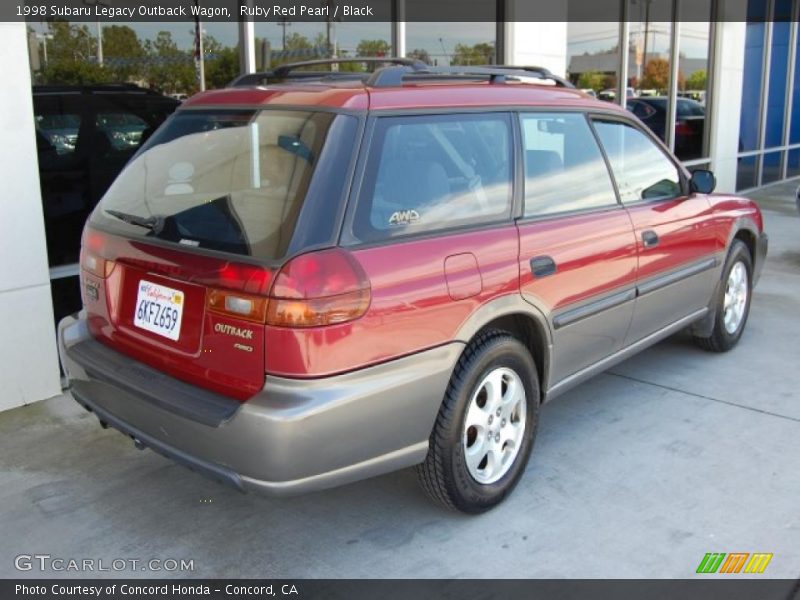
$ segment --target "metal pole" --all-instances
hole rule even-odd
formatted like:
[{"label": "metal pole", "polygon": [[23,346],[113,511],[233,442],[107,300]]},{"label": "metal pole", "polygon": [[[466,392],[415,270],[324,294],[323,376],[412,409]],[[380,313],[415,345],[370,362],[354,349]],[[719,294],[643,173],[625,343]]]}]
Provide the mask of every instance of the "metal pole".
[{"label": "metal pole", "polygon": [[395,56],[401,57],[405,56],[407,51],[406,44],[405,0],[392,0],[392,15],[393,19],[392,28],[392,51]]},{"label": "metal pole", "polygon": [[667,100],[667,120],[665,130],[665,143],[670,149],[674,151],[675,145],[675,132],[677,113],[677,99],[679,68],[679,46],[680,32],[679,9],[680,0],[673,0],[672,15],[672,28],[670,42],[670,72],[668,81]]},{"label": "metal pole", "polygon": [[[251,16],[239,22],[240,71],[242,74],[255,72],[255,45],[254,22]],[[239,0],[240,5],[245,5],[252,9],[253,7],[253,0]],[[250,14],[253,14],[251,9]]]},{"label": "metal pole", "polygon": [[103,53],[102,30],[102,25],[98,17],[96,21],[97,33],[98,40],[97,49],[97,58],[98,64],[102,66],[104,61]]},{"label": "metal pole", "polygon": [[628,21],[628,3],[626,1],[622,3],[622,11],[620,23],[620,29],[619,50],[620,54],[619,67],[619,73],[617,87],[617,103],[624,107],[626,104],[629,65],[630,33],[630,24]]}]

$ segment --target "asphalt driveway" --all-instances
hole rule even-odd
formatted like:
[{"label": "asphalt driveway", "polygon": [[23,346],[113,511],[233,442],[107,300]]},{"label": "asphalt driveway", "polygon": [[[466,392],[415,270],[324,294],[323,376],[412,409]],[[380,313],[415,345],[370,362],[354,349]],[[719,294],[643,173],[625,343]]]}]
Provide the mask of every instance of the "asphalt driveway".
[{"label": "asphalt driveway", "polygon": [[797,182],[763,189],[757,195],[765,211],[770,253],[742,342],[731,354],[715,355],[696,349],[685,335],[677,335],[544,406],[533,458],[519,487],[507,502],[487,514],[472,518],[442,511],[426,499],[409,470],[322,493],[281,500],[241,494],[200,477],[151,452],[140,452],[121,434],[100,429],[95,418],[63,396],[0,414],[0,577],[58,577],[76,573],[16,571],[13,560],[20,554],[48,554],[55,558],[81,559],[193,560],[193,572],[149,572],[133,567],[85,576],[298,577],[495,577],[691,577],[706,552],[765,552],[775,554],[763,576],[793,578],[800,573],[800,221],[793,199]]}]

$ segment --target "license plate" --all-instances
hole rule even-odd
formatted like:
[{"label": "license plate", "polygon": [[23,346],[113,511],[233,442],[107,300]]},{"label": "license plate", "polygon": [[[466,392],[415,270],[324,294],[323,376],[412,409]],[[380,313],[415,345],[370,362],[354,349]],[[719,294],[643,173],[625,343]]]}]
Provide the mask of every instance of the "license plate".
[{"label": "license plate", "polygon": [[144,280],[140,280],[138,288],[137,300],[134,317],[134,325],[140,328],[176,341],[179,337],[184,300],[184,292]]}]

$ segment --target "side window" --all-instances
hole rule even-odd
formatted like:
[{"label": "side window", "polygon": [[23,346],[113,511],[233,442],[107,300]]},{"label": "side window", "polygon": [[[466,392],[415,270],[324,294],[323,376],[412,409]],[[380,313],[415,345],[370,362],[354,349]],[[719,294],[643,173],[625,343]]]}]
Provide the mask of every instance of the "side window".
[{"label": "side window", "polygon": [[511,168],[512,145],[510,114],[480,114],[413,116],[380,118],[376,123],[362,187],[353,222],[353,232],[360,241],[371,241],[451,227],[496,221],[509,217],[512,203]]},{"label": "side window", "polygon": [[128,112],[110,111],[104,111],[96,113],[95,124],[96,137],[94,153],[100,157],[108,157],[116,155],[131,155],[136,151],[143,141],[143,135],[149,128],[148,123],[141,118]]},{"label": "side window", "polygon": [[81,124],[81,114],[74,102],[67,103],[56,97],[36,98],[34,109],[34,114],[37,151],[40,163],[50,166],[54,166],[60,163],[68,162],[75,156]]},{"label": "side window", "polygon": [[525,175],[525,216],[542,215],[611,206],[617,203],[616,197],[607,167],[595,138],[584,115],[572,113],[531,113],[521,115],[523,136]]},{"label": "side window", "polygon": [[650,138],[633,126],[625,123],[599,120],[595,122],[595,127],[607,154],[616,180],[622,202],[635,202],[643,200],[654,200],[678,197],[682,194],[680,175],[676,166]]},{"label": "side window", "polygon": [[655,109],[649,106],[646,102],[635,101],[628,101],[627,107],[638,117],[643,120],[647,119],[655,113]]}]

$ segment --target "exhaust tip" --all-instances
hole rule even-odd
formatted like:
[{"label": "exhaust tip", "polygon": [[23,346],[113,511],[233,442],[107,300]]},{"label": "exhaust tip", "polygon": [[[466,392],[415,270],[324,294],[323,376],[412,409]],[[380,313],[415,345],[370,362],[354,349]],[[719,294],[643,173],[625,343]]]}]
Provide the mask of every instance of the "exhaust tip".
[{"label": "exhaust tip", "polygon": [[139,439],[132,436],[131,436],[133,440],[134,444],[135,447],[139,450],[145,450],[146,448],[145,444],[140,440]]}]

